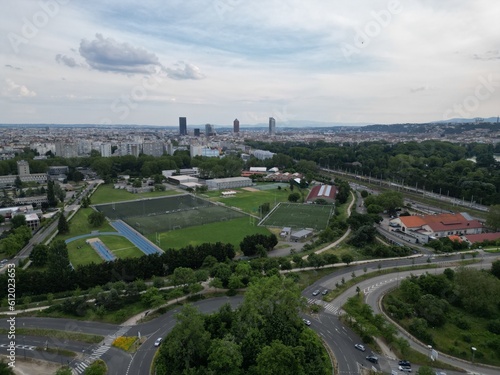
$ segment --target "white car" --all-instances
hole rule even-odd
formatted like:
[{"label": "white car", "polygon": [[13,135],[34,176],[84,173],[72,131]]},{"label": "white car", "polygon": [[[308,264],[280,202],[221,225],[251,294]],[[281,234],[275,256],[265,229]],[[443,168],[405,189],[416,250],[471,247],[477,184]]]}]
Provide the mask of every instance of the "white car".
[{"label": "white car", "polygon": [[154,344],[155,347],[159,347],[162,341],[162,338],[157,338]]},{"label": "white car", "polygon": [[312,325],[311,324],[311,321],[306,319],[303,319],[304,324],[308,326]]},{"label": "white car", "polygon": [[354,346],[359,350],[363,351],[364,352],[366,350],[364,346],[365,345],[359,344],[355,344]]},{"label": "white car", "polygon": [[399,371],[408,372],[412,372],[412,371],[411,367],[403,366],[399,366]]}]

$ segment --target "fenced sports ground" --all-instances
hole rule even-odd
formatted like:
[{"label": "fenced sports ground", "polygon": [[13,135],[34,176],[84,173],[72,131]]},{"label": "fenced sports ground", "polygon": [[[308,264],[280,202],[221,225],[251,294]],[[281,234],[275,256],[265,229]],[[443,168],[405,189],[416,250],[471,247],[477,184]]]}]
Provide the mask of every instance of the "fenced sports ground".
[{"label": "fenced sports ground", "polygon": [[179,196],[155,198],[148,198],[139,200],[99,205],[94,207],[111,220],[122,220],[135,229],[140,233],[145,235],[157,232],[162,232],[210,223],[222,221],[226,221],[245,216],[245,214],[199,198],[192,195],[187,194]]},{"label": "fenced sports ground", "polygon": [[279,205],[258,224],[260,225],[274,227],[291,227],[292,229],[305,228],[312,228],[319,231],[325,229],[331,216],[334,214],[334,206],[330,205],[301,204],[291,203],[279,203]]}]

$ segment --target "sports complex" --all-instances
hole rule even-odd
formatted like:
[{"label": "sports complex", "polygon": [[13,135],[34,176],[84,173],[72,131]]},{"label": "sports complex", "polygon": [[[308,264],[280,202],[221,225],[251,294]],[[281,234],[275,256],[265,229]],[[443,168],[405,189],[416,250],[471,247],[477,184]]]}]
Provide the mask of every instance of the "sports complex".
[{"label": "sports complex", "polygon": [[196,197],[193,195],[185,194],[185,195],[161,197],[162,198],[148,198],[134,201],[97,205],[93,207],[99,211],[112,221],[117,220],[123,221],[143,235],[158,233],[216,222],[231,220],[245,216],[245,214],[236,210]]}]

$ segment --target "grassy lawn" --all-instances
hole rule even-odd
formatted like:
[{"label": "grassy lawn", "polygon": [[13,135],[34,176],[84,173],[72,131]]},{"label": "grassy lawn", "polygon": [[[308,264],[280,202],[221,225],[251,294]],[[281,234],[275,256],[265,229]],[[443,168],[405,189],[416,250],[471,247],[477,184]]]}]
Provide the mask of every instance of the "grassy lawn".
[{"label": "grassy lawn", "polygon": [[143,193],[134,194],[121,189],[114,189],[113,184],[104,184],[99,186],[97,190],[91,197],[91,204],[99,204],[132,200],[138,200],[136,199],[159,197],[164,196],[168,196],[180,194],[178,191],[172,190],[162,191],[158,191]]},{"label": "grassy lawn", "polygon": [[326,228],[330,217],[333,213],[334,206],[328,205],[313,205],[307,204],[281,203],[267,218],[262,224],[266,226],[283,227],[288,226],[294,228],[313,228],[316,230],[322,230]]},{"label": "grassy lawn", "polygon": [[97,228],[92,227],[88,222],[88,216],[94,211],[90,208],[81,208],[69,222],[70,230],[68,234],[63,235],[59,235],[55,238],[65,240],[79,235],[88,234],[95,230],[98,230],[102,232],[117,232],[106,221],[101,227]]},{"label": "grassy lawn", "polygon": [[127,239],[121,236],[110,236],[104,235],[99,237],[100,239],[116,257],[121,258],[140,257],[146,255],[134,245]]},{"label": "grassy lawn", "polygon": [[[239,251],[239,244],[245,236],[258,233],[269,235],[270,232],[265,228],[252,225],[248,217],[228,221],[212,223],[195,227],[191,227],[160,233],[160,246],[162,249],[173,248],[180,248],[189,245],[198,245],[204,243],[212,243],[219,242],[230,243],[234,245],[236,250]],[[147,236],[153,242],[155,242],[155,233]]]},{"label": "grassy lawn", "polygon": [[103,260],[91,246],[85,243],[86,238],[80,239],[67,244],[69,258],[71,263],[75,268],[81,265],[89,264],[94,263],[98,264],[103,262]]},{"label": "grassy lawn", "polygon": [[258,210],[259,206],[265,203],[270,203],[272,208],[277,202],[286,202],[290,193],[291,193],[289,189],[276,189],[270,190],[248,191],[241,189],[232,189],[237,192],[235,196],[229,197],[222,197],[220,191],[212,191],[205,194],[211,201],[215,201],[223,203],[228,206],[237,207],[248,213],[258,214]]}]

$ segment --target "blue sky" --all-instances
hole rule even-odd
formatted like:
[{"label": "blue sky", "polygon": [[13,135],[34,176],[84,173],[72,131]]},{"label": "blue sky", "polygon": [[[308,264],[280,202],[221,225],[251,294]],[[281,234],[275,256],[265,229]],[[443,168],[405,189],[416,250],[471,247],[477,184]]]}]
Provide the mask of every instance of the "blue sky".
[{"label": "blue sky", "polygon": [[303,120],[337,123],[394,123],[421,122],[461,117],[497,117],[500,94],[500,3],[489,0],[423,0],[289,1],[198,0],[184,1],[10,0],[6,0],[0,18],[0,123],[79,123],[177,125],[178,116],[186,116],[189,124],[231,124],[235,117],[243,124],[266,123],[269,116],[276,117],[277,126]]}]

